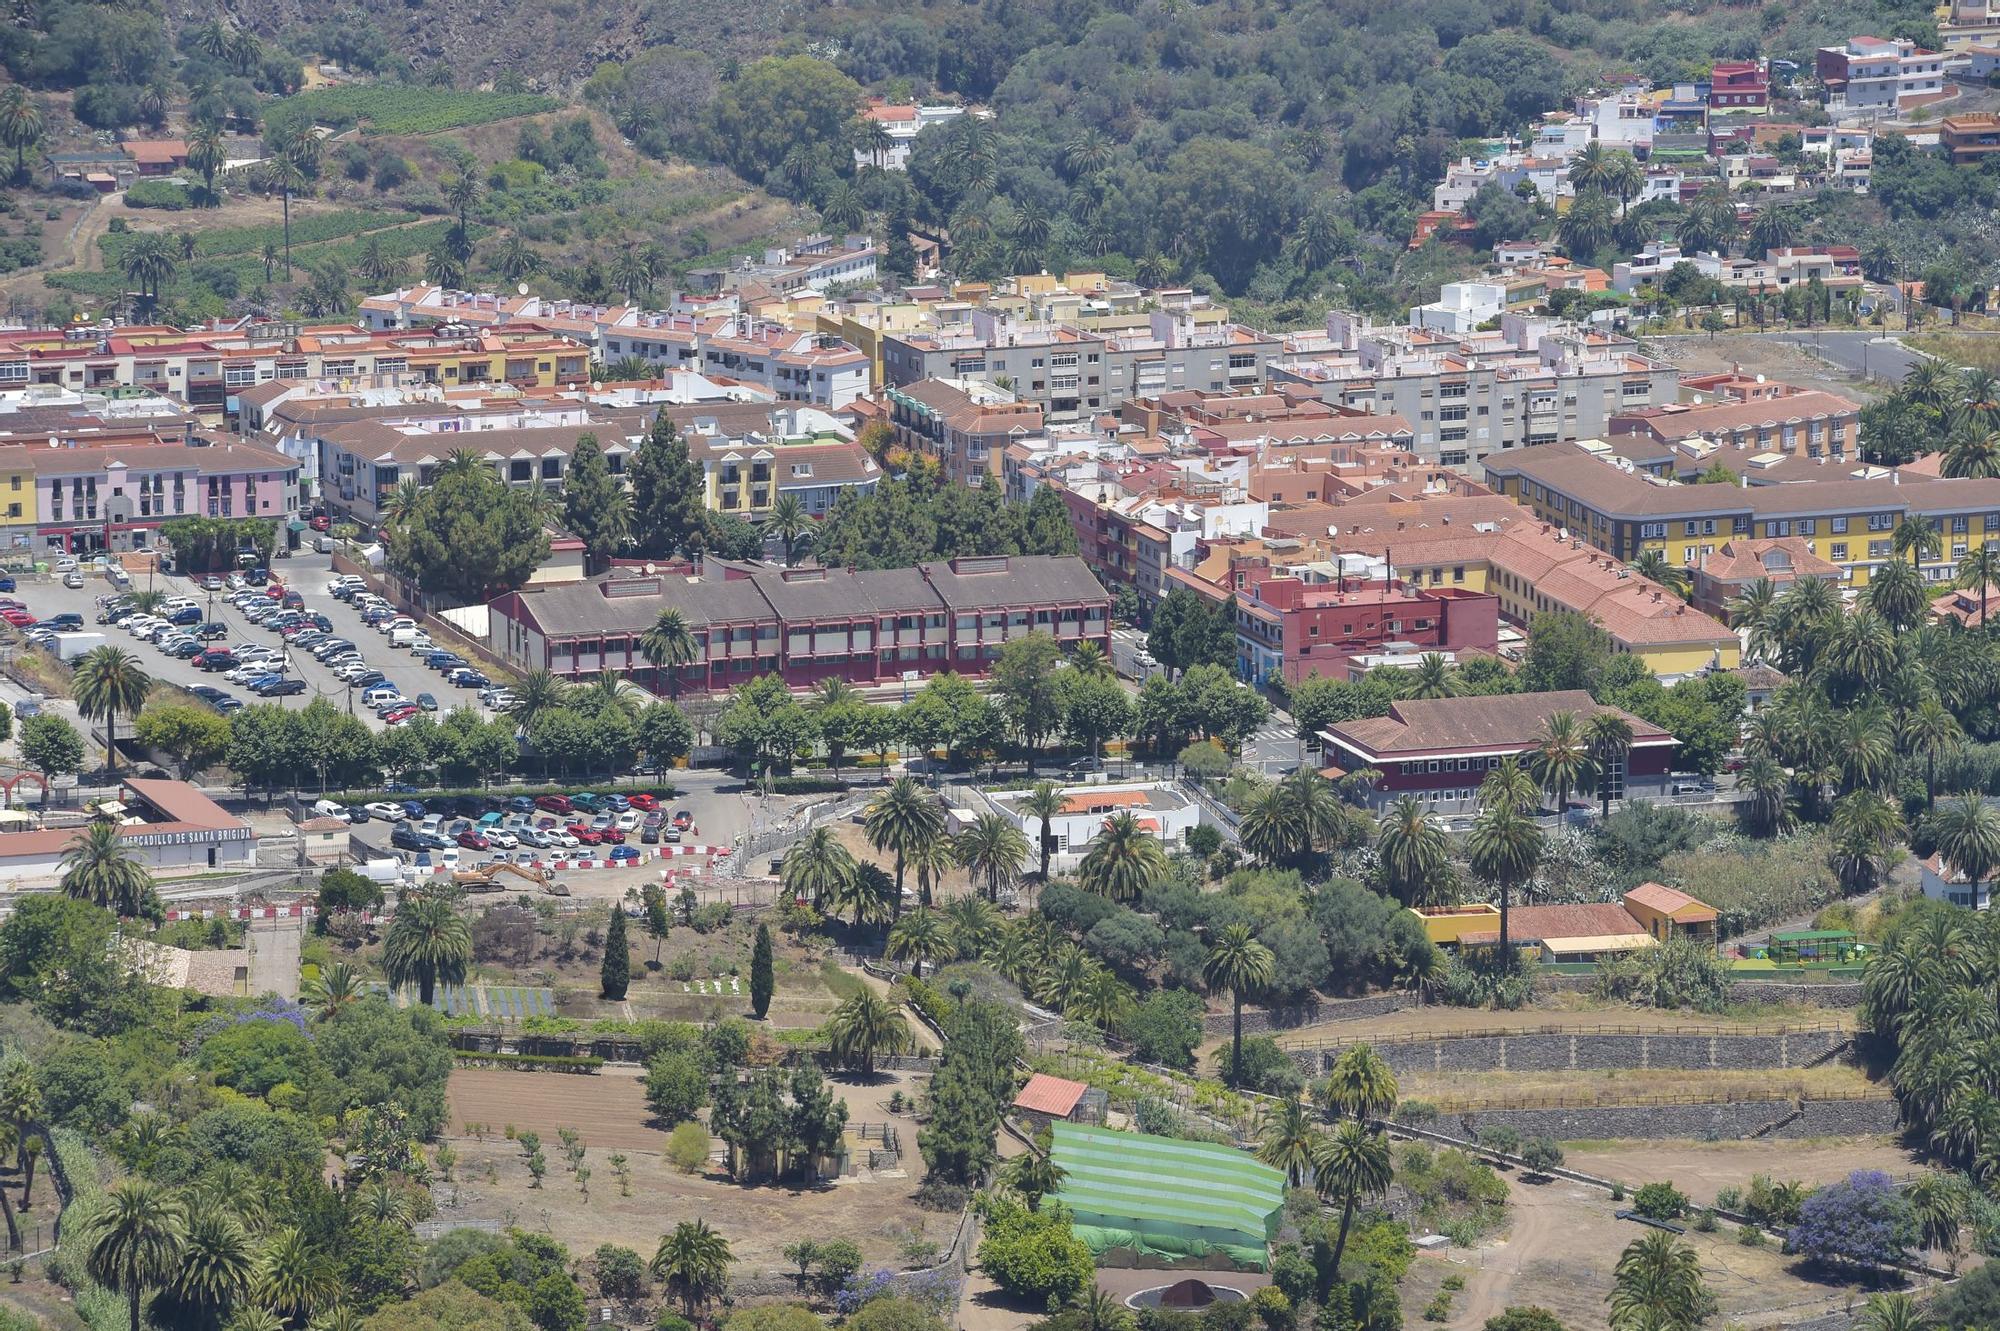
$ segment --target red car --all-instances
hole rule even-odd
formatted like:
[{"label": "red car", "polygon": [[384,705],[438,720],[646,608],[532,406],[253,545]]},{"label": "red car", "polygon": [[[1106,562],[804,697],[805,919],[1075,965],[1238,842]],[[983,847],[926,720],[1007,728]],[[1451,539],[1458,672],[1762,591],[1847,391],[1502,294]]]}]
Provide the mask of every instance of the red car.
[{"label": "red car", "polygon": [[576,838],[581,845],[594,846],[601,844],[602,839],[599,833],[594,829],[585,824],[579,822],[568,825],[564,830]]},{"label": "red car", "polygon": [[4,618],[10,625],[17,627],[24,627],[36,622],[33,615],[23,610],[11,608],[0,612],[0,618]]},{"label": "red car", "polygon": [[626,840],[626,834],[614,825],[596,830],[602,844],[624,844]]},{"label": "red car", "polygon": [[631,808],[644,812],[653,812],[658,808],[659,802],[657,797],[649,793],[642,793],[630,795],[628,802]]},{"label": "red car", "polygon": [[567,796],[556,794],[549,794],[536,797],[535,802],[536,807],[553,813],[566,814],[572,812],[572,804]]},{"label": "red car", "polygon": [[672,816],[672,824],[676,830],[684,832],[691,828],[694,820],[690,811],[683,809],[674,812]]},{"label": "red car", "polygon": [[384,714],[382,718],[386,725],[395,725],[404,722],[417,715],[420,710],[413,704],[409,704]]},{"label": "red car", "polygon": [[331,522],[329,517],[322,515],[310,519],[309,526],[316,532],[327,532],[330,528]]},{"label": "red car", "polygon": [[457,844],[462,848],[480,851],[491,849],[491,844],[488,839],[477,831],[469,829],[457,835]]}]

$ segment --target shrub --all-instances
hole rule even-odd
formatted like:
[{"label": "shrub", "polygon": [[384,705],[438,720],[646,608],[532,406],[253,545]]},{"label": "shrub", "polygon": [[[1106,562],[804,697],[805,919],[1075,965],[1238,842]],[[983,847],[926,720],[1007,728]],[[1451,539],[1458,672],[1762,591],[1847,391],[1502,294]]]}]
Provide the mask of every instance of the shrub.
[{"label": "shrub", "polygon": [[632,1249],[605,1243],[595,1250],[594,1259],[599,1289],[608,1297],[623,1299],[636,1299],[644,1293],[646,1285],[645,1267],[638,1253]]},{"label": "shrub", "polygon": [[1508,1125],[1497,1125],[1478,1130],[1477,1141],[1485,1149],[1507,1155],[1518,1154],[1521,1144],[1520,1132]]},{"label": "shrub", "polygon": [[188,189],[174,181],[163,179],[137,180],[125,191],[125,202],[128,207],[158,209],[172,211],[185,210],[193,205]]},{"label": "shrub", "polygon": [[1545,1173],[1563,1164],[1564,1154],[1558,1144],[1552,1137],[1539,1136],[1524,1143],[1518,1153],[1528,1169],[1539,1173]]},{"label": "shrub", "polygon": [[1667,1181],[1645,1184],[1634,1194],[1632,1209],[1642,1216],[1658,1220],[1675,1220],[1688,1210],[1688,1198]]},{"label": "shrub", "polygon": [[1073,1234],[1067,1218],[1059,1213],[1034,1213],[1010,1199],[1000,1198],[987,1205],[984,1235],[978,1249],[978,1260],[985,1273],[1010,1294],[1055,1306],[1066,1302],[1093,1281],[1094,1263],[1090,1250]]},{"label": "shrub", "polygon": [[1731,1185],[1718,1190],[1716,1201],[1716,1209],[1726,1211],[1737,1211],[1741,1209],[1742,1199],[1742,1190]]},{"label": "shrub", "polygon": [[707,1129],[697,1122],[681,1122],[669,1135],[666,1151],[669,1160],[681,1173],[693,1175],[702,1171],[710,1160],[710,1138]]},{"label": "shrub", "polygon": [[1750,1247],[1761,1247],[1767,1242],[1766,1237],[1762,1229],[1755,1225],[1749,1224],[1743,1224],[1737,1229],[1736,1238],[1739,1245]]},{"label": "shrub", "polygon": [[1691,1226],[1696,1232],[1705,1233],[1715,1233],[1718,1229],[1718,1221],[1715,1211],[1710,1208],[1702,1208],[1696,1213]]},{"label": "shrub", "polygon": [[1610,1194],[1610,1199],[1615,1202],[1625,1200],[1626,1194],[1624,1187],[1621,1183],[1614,1181],[1611,1187]]},{"label": "shrub", "polygon": [[1432,1298],[1422,1313],[1425,1320],[1433,1322],[1443,1322],[1449,1318],[1451,1300],[1448,1294],[1441,1292]]},{"label": "shrub", "polygon": [[1803,1185],[1796,1181],[1773,1181],[1768,1175],[1756,1174],[1742,1200],[1742,1211],[1751,1220],[1761,1225],[1777,1228],[1787,1228],[1798,1222],[1806,1195]]},{"label": "shrub", "polygon": [[1798,1221],[1787,1236],[1787,1249],[1815,1261],[1871,1267],[1901,1260],[1918,1238],[1908,1201],[1882,1171],[1854,1171],[1847,1180],[1818,1189],[1804,1199]]}]

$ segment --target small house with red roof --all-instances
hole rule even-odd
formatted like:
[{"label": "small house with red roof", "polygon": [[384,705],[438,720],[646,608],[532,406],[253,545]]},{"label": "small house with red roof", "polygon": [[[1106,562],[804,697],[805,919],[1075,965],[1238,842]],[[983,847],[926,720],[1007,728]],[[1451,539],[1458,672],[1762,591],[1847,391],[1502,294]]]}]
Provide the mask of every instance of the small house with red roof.
[{"label": "small house with red roof", "polygon": [[[1061,810],[1047,821],[1052,869],[1072,866],[1113,816],[1131,814],[1139,828],[1173,848],[1180,846],[1187,831],[1200,822],[1198,805],[1176,784],[1164,782],[1128,782],[1074,785],[1063,788]],[[1041,819],[1022,808],[1029,791],[1000,792],[989,797],[993,806],[1017,824],[1032,846],[1045,831]]]}]

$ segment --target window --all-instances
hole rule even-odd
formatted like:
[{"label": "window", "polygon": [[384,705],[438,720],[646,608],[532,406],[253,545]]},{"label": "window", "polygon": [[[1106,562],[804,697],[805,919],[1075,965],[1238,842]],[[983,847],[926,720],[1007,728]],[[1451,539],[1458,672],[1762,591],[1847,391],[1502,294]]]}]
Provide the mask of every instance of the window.
[{"label": "window", "polygon": [[1835,517],[1830,519],[1830,532],[1837,535],[1847,533],[1848,519],[1844,517]]},{"label": "window", "polygon": [[1965,515],[1953,516],[1951,530],[1953,534],[1966,534],[1969,530],[1969,517]]},{"label": "window", "polygon": [[1869,559],[1883,559],[1889,556],[1891,548],[1891,541],[1870,541],[1869,546]]},{"label": "window", "polygon": [[1875,513],[1868,515],[1867,523],[1869,531],[1884,531],[1891,530],[1896,524],[1897,515],[1891,511],[1883,513]]},{"label": "window", "polygon": [[1816,520],[1808,518],[1799,520],[1797,524],[1797,533],[1802,536],[1810,536],[1815,534]]},{"label": "window", "polygon": [[1829,556],[1831,560],[1838,562],[1848,560],[1848,544],[1844,542],[1833,542],[1830,546]]},{"label": "window", "polygon": [[1689,520],[1684,523],[1684,535],[1689,536],[1696,536],[1699,532],[1699,525],[1697,521],[1693,520]]}]

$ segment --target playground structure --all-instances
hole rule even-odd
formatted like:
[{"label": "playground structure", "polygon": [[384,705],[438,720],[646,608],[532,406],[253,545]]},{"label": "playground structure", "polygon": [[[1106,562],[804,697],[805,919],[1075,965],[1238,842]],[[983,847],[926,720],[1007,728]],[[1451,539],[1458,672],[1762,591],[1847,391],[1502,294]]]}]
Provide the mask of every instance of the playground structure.
[{"label": "playground structure", "polygon": [[567,885],[553,881],[553,874],[549,870],[506,862],[495,862],[478,868],[454,871],[452,877],[454,885],[462,890],[470,892],[501,891],[505,888],[498,880],[500,874],[509,874],[524,880],[546,894],[565,897],[571,895]]}]

